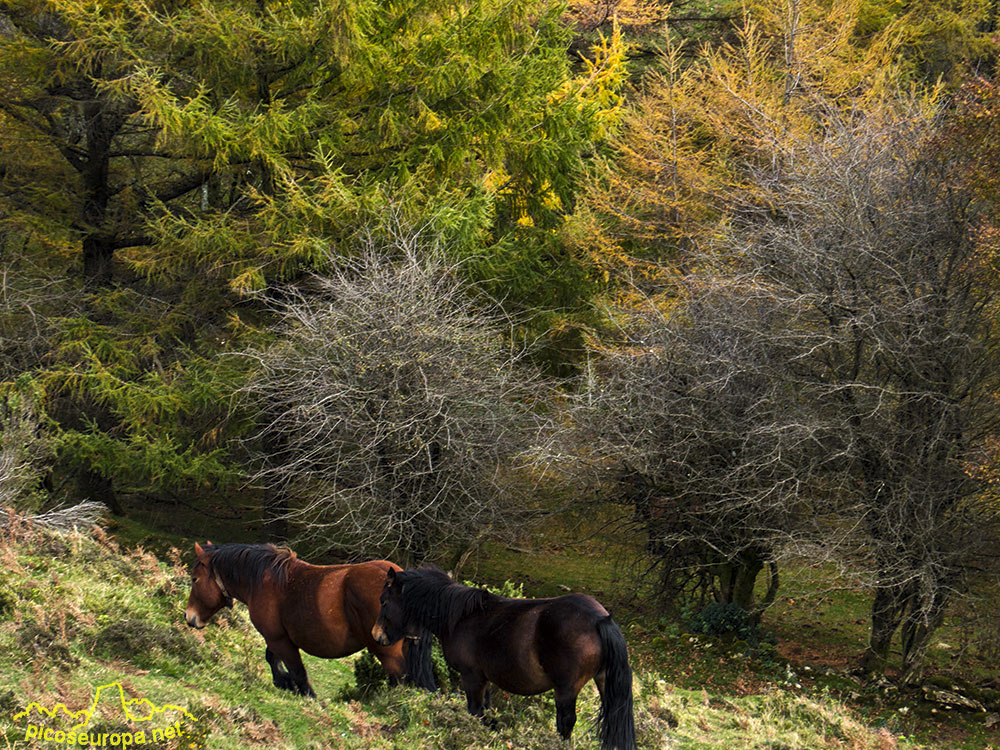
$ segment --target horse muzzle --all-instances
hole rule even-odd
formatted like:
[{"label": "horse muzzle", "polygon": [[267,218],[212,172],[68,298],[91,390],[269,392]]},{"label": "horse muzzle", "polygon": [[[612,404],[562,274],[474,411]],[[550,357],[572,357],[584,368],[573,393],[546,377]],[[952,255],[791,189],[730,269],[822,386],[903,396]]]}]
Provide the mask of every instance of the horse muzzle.
[{"label": "horse muzzle", "polygon": [[376,622],[372,629],[372,636],[376,643],[382,646],[387,646],[391,645],[391,641],[381,626]]},{"label": "horse muzzle", "polygon": [[185,612],[185,617],[187,625],[192,628],[201,629],[205,627],[207,623],[203,622],[197,614],[189,610]]}]

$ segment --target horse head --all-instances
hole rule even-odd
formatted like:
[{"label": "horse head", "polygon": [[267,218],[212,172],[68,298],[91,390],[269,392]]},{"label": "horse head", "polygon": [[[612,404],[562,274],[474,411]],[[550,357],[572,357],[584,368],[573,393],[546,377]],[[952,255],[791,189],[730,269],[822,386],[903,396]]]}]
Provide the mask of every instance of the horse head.
[{"label": "horse head", "polygon": [[[191,589],[185,612],[186,621],[190,627],[203,628],[219,609],[232,606],[233,599],[227,590],[212,563],[211,554],[195,542],[196,561],[191,573]],[[211,542],[206,543],[211,548]]]},{"label": "horse head", "polygon": [[403,583],[398,579],[397,571],[392,569],[388,571],[380,598],[380,610],[372,630],[372,637],[379,645],[388,646],[393,644],[404,638],[414,639],[420,636],[418,624],[410,622],[403,604]]}]

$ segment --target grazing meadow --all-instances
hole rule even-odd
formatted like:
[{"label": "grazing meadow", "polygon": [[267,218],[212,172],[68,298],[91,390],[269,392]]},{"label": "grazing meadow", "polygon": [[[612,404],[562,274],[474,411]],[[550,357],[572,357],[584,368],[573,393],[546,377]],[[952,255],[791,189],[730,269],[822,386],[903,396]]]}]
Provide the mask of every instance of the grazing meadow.
[{"label": "grazing meadow", "polygon": [[[273,688],[263,654],[263,643],[240,603],[219,613],[205,630],[188,629],[183,621],[191,554],[174,547],[159,553],[122,544],[100,527],[67,533],[39,530],[15,521],[6,526],[0,547],[4,567],[0,584],[0,741],[10,748],[58,748],[67,744],[43,736],[67,737],[71,713],[89,709],[87,731],[107,743],[130,735],[134,746],[181,748],[564,748],[554,729],[554,702],[550,694],[534,697],[495,695],[492,730],[467,713],[463,694],[452,691],[447,670],[437,656],[441,691],[434,694],[408,687],[388,687],[366,654],[335,661],[304,657],[318,698],[305,699]],[[617,611],[633,654],[636,731],[642,748],[755,748],[884,750],[890,748],[986,747],[984,735],[974,735],[959,722],[940,729],[908,710],[904,696],[876,696],[858,683],[852,692],[849,675],[820,674],[821,667],[784,660],[785,643],[751,650],[746,643],[648,626],[648,618],[632,617],[625,603]],[[479,574],[485,581],[505,570],[527,587],[543,589],[543,575],[560,591],[569,583],[607,598],[616,582],[595,572],[592,560],[573,554],[501,551],[483,554]],[[574,748],[597,747],[590,723],[597,710],[597,691],[590,685],[581,694]],[[154,743],[152,730],[177,725],[180,731]],[[783,614],[785,635],[805,625]],[[811,622],[816,629],[826,627],[819,611]],[[522,576],[515,559],[535,572]],[[591,574],[576,579],[577,566]]]}]

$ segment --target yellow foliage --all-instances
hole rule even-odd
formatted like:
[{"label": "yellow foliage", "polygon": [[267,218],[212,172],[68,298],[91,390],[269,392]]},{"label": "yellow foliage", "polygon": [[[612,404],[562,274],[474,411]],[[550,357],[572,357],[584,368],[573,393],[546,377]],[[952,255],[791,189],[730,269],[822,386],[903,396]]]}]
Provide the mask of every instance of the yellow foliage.
[{"label": "yellow foliage", "polygon": [[[593,210],[612,220],[592,241],[608,264],[621,254],[642,252],[651,263],[670,259],[683,266],[691,251],[705,246],[725,223],[730,209],[745,202],[768,203],[769,197],[753,177],[753,164],[769,165],[792,157],[800,146],[819,137],[830,118],[849,119],[856,115],[887,115],[900,109],[932,108],[940,92],[934,87],[919,92],[909,84],[906,65],[901,57],[899,25],[887,24],[877,34],[857,35],[862,0],[752,0],[744,6],[744,19],[731,41],[705,46],[692,62],[691,49],[664,35],[657,69],[646,76],[634,106],[624,114],[614,162],[594,181],[587,201]],[[634,268],[621,269],[631,278]]]},{"label": "yellow foliage", "polygon": [[596,29],[612,21],[634,32],[653,28],[664,22],[670,14],[671,6],[659,0],[570,0],[567,4],[566,15],[569,21],[578,28],[588,30]]},{"label": "yellow foliage", "polygon": [[239,274],[230,281],[229,285],[233,292],[241,296],[260,291],[265,288],[266,282],[263,271],[260,267],[252,267]]},{"label": "yellow foliage", "polygon": [[560,88],[548,96],[551,104],[573,97],[582,109],[595,109],[598,129],[597,138],[602,140],[615,130],[624,102],[623,84],[627,74],[627,47],[618,24],[614,22],[610,38],[600,34],[598,42],[590,48],[592,57],[582,57],[584,69],[581,75],[565,81]]}]

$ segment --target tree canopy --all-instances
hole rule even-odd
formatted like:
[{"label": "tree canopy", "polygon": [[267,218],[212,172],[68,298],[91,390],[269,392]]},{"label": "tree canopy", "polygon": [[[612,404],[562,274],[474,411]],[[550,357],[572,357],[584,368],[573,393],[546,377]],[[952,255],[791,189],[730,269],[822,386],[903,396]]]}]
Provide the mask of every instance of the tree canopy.
[{"label": "tree canopy", "polygon": [[246,423],[229,415],[226,395],[241,376],[213,355],[266,334],[261,308],[247,296],[333,264],[351,253],[354,238],[397,211],[443,235],[464,272],[510,308],[531,336],[546,335],[553,321],[585,317],[590,285],[585,259],[576,256],[560,235],[565,216],[572,211],[585,157],[613,127],[621,69],[620,40],[611,39],[575,71],[566,52],[570,37],[555,8],[530,2],[214,2],[149,4],[61,2],[9,2],[0,7],[2,209],[6,261],[71,289],[64,303],[37,302],[52,327],[38,376],[51,398],[67,462],[109,492],[111,479],[125,488],[167,493],[234,483],[239,472],[227,460],[221,443]]}]

